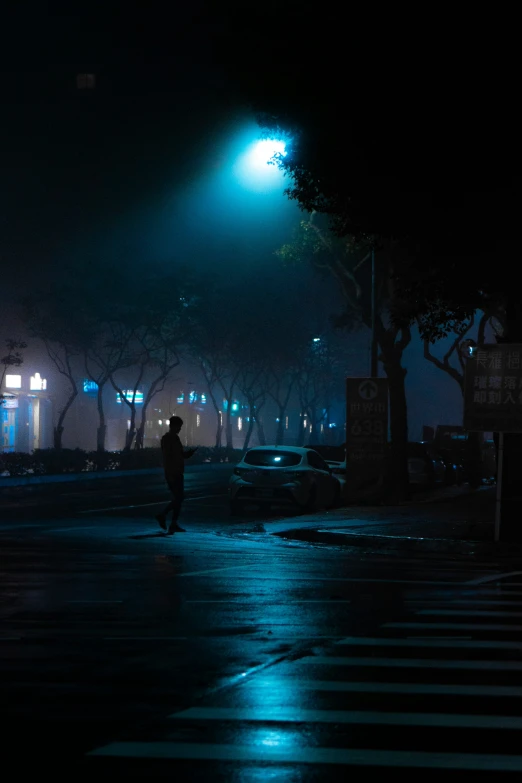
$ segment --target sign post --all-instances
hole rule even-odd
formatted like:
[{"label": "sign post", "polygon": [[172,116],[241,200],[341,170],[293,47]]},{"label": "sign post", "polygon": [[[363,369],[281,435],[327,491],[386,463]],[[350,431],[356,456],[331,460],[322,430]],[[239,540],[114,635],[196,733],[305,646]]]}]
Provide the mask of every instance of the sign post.
[{"label": "sign post", "polygon": [[346,430],[346,447],[347,485],[353,489],[361,488],[366,484],[370,483],[383,474],[388,432],[388,380],[383,378],[348,378],[346,382],[347,403]]},{"label": "sign post", "polygon": [[522,344],[478,345],[466,363],[464,398],[464,428],[469,431],[499,432],[494,541],[498,542],[500,535],[502,480],[503,461],[504,433],[522,433]]}]

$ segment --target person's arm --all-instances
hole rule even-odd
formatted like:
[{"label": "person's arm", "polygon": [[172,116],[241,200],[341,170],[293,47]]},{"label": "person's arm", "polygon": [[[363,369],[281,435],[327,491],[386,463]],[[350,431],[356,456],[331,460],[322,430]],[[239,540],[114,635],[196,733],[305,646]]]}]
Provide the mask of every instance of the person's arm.
[{"label": "person's arm", "polygon": [[195,452],[196,452],[198,447],[195,447],[195,448],[184,451],[183,454],[184,459],[188,459],[193,456]]}]

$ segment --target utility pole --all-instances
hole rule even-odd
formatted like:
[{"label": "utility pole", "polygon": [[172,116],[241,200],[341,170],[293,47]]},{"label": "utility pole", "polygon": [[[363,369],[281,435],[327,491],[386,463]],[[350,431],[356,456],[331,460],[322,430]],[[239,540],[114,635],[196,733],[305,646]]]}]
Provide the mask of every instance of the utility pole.
[{"label": "utility pole", "polygon": [[374,378],[378,377],[378,345],[376,333],[377,298],[376,293],[376,280],[375,257],[374,249],[372,247],[371,256],[371,351],[370,376]]}]

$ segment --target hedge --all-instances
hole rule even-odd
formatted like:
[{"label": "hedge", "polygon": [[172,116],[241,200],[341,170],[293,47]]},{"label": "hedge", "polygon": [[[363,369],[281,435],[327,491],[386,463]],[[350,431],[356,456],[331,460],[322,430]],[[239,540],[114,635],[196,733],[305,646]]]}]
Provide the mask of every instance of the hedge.
[{"label": "hedge", "polygon": [[[0,483],[2,476],[46,475],[95,471],[128,470],[162,467],[161,449],[156,446],[139,450],[112,452],[89,452],[79,449],[37,449],[31,454],[22,452],[0,453]],[[236,463],[241,459],[242,453],[240,449],[215,448],[200,446],[188,464],[219,463],[227,462]]]}]

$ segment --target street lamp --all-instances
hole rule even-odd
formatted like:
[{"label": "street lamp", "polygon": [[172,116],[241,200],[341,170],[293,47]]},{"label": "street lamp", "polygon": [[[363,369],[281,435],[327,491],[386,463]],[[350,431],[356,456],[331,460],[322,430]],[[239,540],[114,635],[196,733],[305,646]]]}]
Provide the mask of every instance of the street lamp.
[{"label": "street lamp", "polygon": [[236,160],[234,167],[234,174],[243,187],[252,191],[268,193],[283,188],[284,174],[277,166],[277,155],[286,156],[285,141],[274,139],[265,139],[252,142]]}]

